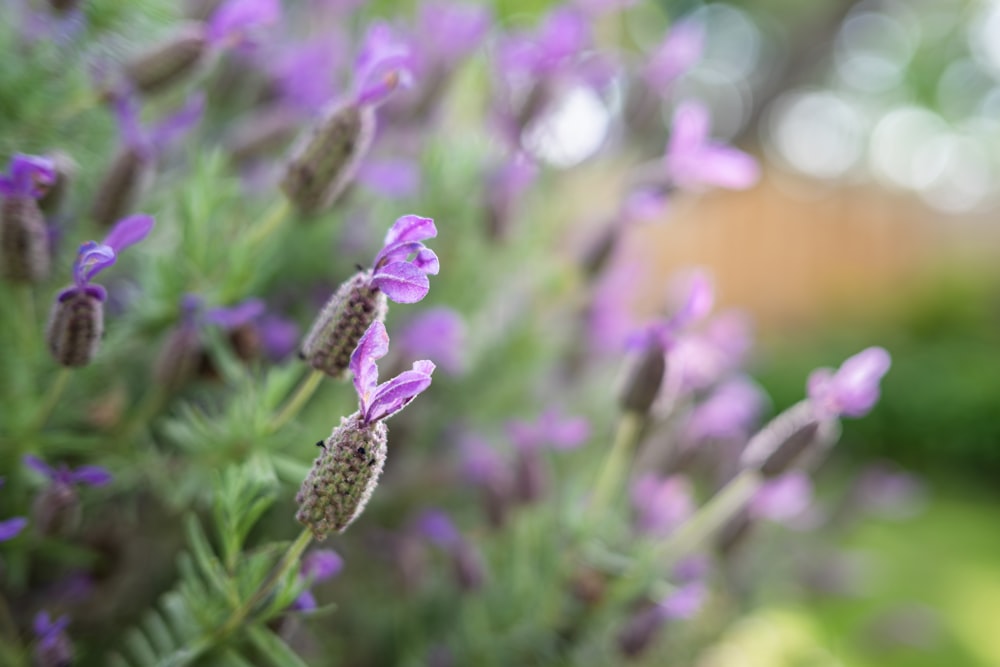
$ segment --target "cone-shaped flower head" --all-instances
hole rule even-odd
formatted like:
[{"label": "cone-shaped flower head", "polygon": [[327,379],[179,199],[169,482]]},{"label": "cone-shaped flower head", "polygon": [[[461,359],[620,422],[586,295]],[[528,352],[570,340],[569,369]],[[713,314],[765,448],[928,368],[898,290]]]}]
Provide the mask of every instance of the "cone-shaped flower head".
[{"label": "cone-shaped flower head", "polygon": [[413,215],[399,217],[387,233],[383,247],[376,257],[371,269],[357,274],[343,284],[327,303],[314,323],[302,346],[301,356],[314,368],[334,378],[344,377],[350,363],[352,351],[373,322],[384,320],[389,300],[399,303],[416,303],[425,297],[429,289],[428,275],[437,275],[440,264],[435,253],[421,242],[437,235],[437,231],[433,220]]},{"label": "cone-shaped flower head", "polygon": [[816,369],[808,378],[808,394],[819,418],[833,418],[842,416],[855,418],[867,415],[877,402],[880,395],[880,381],[890,368],[891,358],[888,352],[880,347],[870,347],[846,360],[837,371],[826,368]]},{"label": "cone-shaped flower head", "polygon": [[688,101],[681,104],[675,112],[671,129],[671,133],[664,160],[668,178],[680,189],[697,190],[712,186],[732,189],[745,189],[754,185],[759,178],[759,167],[755,159],[742,151],[709,139],[710,121],[708,109],[700,103]]},{"label": "cone-shaped flower head", "polygon": [[401,410],[430,385],[435,365],[427,360],[415,362],[411,369],[379,385],[376,361],[387,354],[389,341],[384,325],[374,321],[363,335],[351,357],[350,368],[354,376],[353,382],[359,397],[359,410],[343,420],[322,445],[322,451],[296,497],[299,507],[295,518],[311,529],[316,538],[322,540],[331,532],[344,530],[362,512],[376,485],[385,462],[387,431],[384,420]]},{"label": "cone-shaped flower head", "polygon": [[35,283],[43,280],[48,276],[50,264],[50,253],[44,217],[37,201],[56,180],[55,164],[47,158],[21,154],[16,154],[11,161],[8,175],[0,175],[0,195],[4,198],[0,210],[0,269],[4,278],[11,281]]},{"label": "cone-shaped flower head", "polygon": [[86,365],[97,352],[103,331],[103,304],[107,294],[104,288],[91,282],[100,272],[115,264],[119,253],[124,249],[144,239],[153,227],[154,220],[151,216],[139,214],[125,218],[118,222],[101,244],[93,241],[81,244],[73,269],[74,285],[63,290],[58,294],[51,311],[46,333],[46,337],[50,351],[60,364],[70,367]]},{"label": "cone-shaped flower head", "polygon": [[354,66],[354,89],[347,99],[333,104],[309,134],[294,148],[280,187],[290,201],[303,213],[316,213],[330,206],[353,180],[373,141],[375,128],[375,108],[382,103],[396,90],[410,84],[410,52],[405,43],[398,39],[387,25],[378,22],[369,29]]},{"label": "cone-shaped flower head", "polygon": [[64,464],[54,468],[36,456],[28,455],[23,458],[26,466],[48,478],[50,483],[36,496],[32,509],[32,518],[33,524],[39,533],[46,536],[64,535],[76,528],[80,517],[80,503],[77,487],[82,485],[98,487],[109,484],[112,480],[111,474],[103,467],[87,465],[72,469]]}]

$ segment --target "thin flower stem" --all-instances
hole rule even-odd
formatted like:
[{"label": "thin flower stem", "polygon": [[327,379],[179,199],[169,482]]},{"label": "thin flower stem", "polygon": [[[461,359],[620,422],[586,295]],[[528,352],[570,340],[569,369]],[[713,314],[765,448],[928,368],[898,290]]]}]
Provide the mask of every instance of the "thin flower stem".
[{"label": "thin flower stem", "polygon": [[30,354],[34,345],[36,318],[36,313],[33,294],[30,286],[24,286],[17,290],[19,295],[21,314],[21,324],[20,328],[23,351],[24,354]]},{"label": "thin flower stem", "polygon": [[123,442],[128,442],[144,424],[151,420],[162,408],[168,397],[167,391],[161,387],[155,386],[148,391],[131,420],[126,423],[122,429],[119,440]]},{"label": "thin flower stem", "polygon": [[628,462],[634,451],[644,424],[644,416],[628,410],[619,419],[614,442],[605,459],[595,486],[591,507],[597,512],[603,512],[612,500],[612,496],[617,490],[628,467]]},{"label": "thin flower stem", "polygon": [[263,221],[250,230],[247,238],[250,246],[255,246],[265,240],[275,231],[279,228],[283,221],[287,218],[291,211],[291,207],[288,201],[283,196],[271,207]]},{"label": "thin flower stem", "polygon": [[269,424],[268,430],[271,434],[277,431],[298,414],[314,393],[325,376],[323,372],[314,369],[301,384],[292,398]]},{"label": "thin flower stem", "polygon": [[69,382],[72,375],[72,369],[62,366],[53,383],[51,383],[48,389],[45,401],[35,417],[34,426],[33,430],[38,431],[42,430],[47,420]]},{"label": "thin flower stem", "polygon": [[757,469],[745,469],[732,479],[703,506],[675,530],[659,546],[656,553],[672,563],[697,550],[730,520],[744,508],[763,483],[763,478]]}]

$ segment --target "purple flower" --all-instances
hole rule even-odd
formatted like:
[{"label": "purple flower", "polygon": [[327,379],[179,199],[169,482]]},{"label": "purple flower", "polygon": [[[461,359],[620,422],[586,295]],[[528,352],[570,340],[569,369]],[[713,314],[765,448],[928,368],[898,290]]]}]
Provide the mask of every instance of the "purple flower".
[{"label": "purple flower", "polygon": [[252,33],[259,28],[270,25],[278,21],[281,15],[281,8],[279,0],[227,0],[212,15],[207,26],[207,37],[211,42],[224,46],[243,46],[251,43]]},{"label": "purple flower", "polygon": [[669,384],[677,391],[697,391],[706,389],[742,366],[752,345],[751,327],[747,317],[736,311],[729,311],[712,319],[703,330],[680,335],[668,352]]},{"label": "purple flower", "polygon": [[68,616],[61,616],[53,622],[47,612],[41,611],[35,617],[33,623],[33,630],[37,640],[34,650],[36,664],[44,666],[55,665],[69,665],[72,661],[72,646],[65,631],[69,623]]},{"label": "purple flower", "polygon": [[666,618],[676,620],[685,620],[693,618],[703,607],[708,591],[703,581],[692,581],[681,586],[659,602],[658,606],[661,612]]},{"label": "purple flower", "polygon": [[248,324],[262,315],[265,310],[265,305],[260,299],[251,298],[233,306],[227,307],[217,307],[206,310],[204,314],[204,321],[221,327],[227,330],[235,329]]},{"label": "purple flower", "polygon": [[670,301],[676,304],[671,315],[666,318],[653,322],[631,336],[629,342],[631,347],[644,349],[652,345],[658,345],[664,350],[670,350],[676,342],[679,332],[704,318],[711,311],[714,301],[714,291],[709,275],[705,272],[697,269],[686,273],[675,279],[672,285]]},{"label": "purple flower", "polygon": [[391,380],[378,385],[378,370],[375,361],[385,356],[388,351],[389,339],[383,324],[376,321],[367,330],[351,357],[350,368],[353,373],[353,382],[359,397],[360,421],[365,426],[384,420],[402,409],[431,384],[431,376],[436,366],[431,362],[426,360],[414,362],[411,370],[401,373]]},{"label": "purple flower", "polygon": [[643,79],[652,90],[662,94],[675,80],[686,72],[701,59],[704,48],[704,27],[692,21],[680,21],[673,26],[663,41],[651,55],[641,73]]},{"label": "purple flower", "polygon": [[694,408],[688,417],[685,427],[685,435],[688,440],[695,442],[708,439],[745,439],[755,425],[766,403],[766,396],[761,388],[746,376],[740,375],[730,379],[716,388],[708,397]]},{"label": "purple flower", "polygon": [[548,444],[555,449],[564,450],[575,449],[590,437],[590,426],[585,417],[565,417],[561,411],[556,408],[549,408],[534,422],[515,421],[509,422],[507,428],[509,436],[517,448],[523,450],[536,450]]},{"label": "purple flower", "polygon": [[570,7],[557,7],[550,12],[539,27],[535,34],[524,34],[510,37],[501,45],[500,60],[501,67],[508,73],[530,75],[535,76],[554,73],[572,66],[577,56],[591,45],[590,28],[585,18],[581,13]]},{"label": "purple flower", "polygon": [[421,535],[437,546],[446,549],[462,541],[461,535],[450,518],[445,512],[435,509],[429,509],[422,513],[415,521],[415,528]]},{"label": "purple flower", "polygon": [[145,159],[150,160],[154,158],[167,147],[176,143],[179,138],[199,121],[204,109],[204,96],[199,94],[191,97],[180,109],[148,128],[143,128],[140,122],[137,100],[133,94],[126,92],[115,95],[113,104],[120,132],[126,146]]},{"label": "purple flower", "polygon": [[21,154],[15,154],[12,158],[8,169],[9,175],[5,176],[0,175],[0,195],[10,198],[17,197],[27,197],[38,199],[44,195],[48,187],[56,181],[56,169],[53,160],[43,157]]},{"label": "purple flower", "polygon": [[26,455],[23,460],[25,465],[49,478],[53,485],[62,485],[67,486],[76,485],[103,486],[109,484],[113,479],[111,474],[103,467],[87,465],[72,469],[62,463],[57,468],[53,468],[36,456]]},{"label": "purple flower", "polygon": [[433,219],[412,215],[399,217],[387,233],[382,250],[377,255],[373,264],[370,285],[379,289],[390,299],[398,303],[414,303],[422,300],[429,290],[429,281],[426,275],[436,275],[440,269],[437,255],[420,241],[437,236],[437,232]]},{"label": "purple flower", "polygon": [[419,45],[423,48],[425,57],[440,65],[453,66],[481,45],[491,25],[492,15],[488,8],[472,4],[455,3],[438,0],[429,0],[422,4],[418,11],[417,20],[417,35],[419,35]]},{"label": "purple flower", "polygon": [[459,375],[464,372],[466,363],[463,353],[466,346],[466,329],[464,320],[458,313],[446,307],[439,307],[426,310],[411,320],[397,335],[397,343],[409,356],[429,358],[441,367],[443,371],[451,375]]},{"label": "purple flower", "polygon": [[517,152],[485,175],[486,204],[489,230],[493,238],[502,238],[510,227],[511,221],[515,218],[518,204],[523,201],[528,190],[537,179],[539,170],[537,164],[522,152]]},{"label": "purple flower", "polygon": [[0,521],[0,542],[12,539],[18,535],[27,525],[28,519],[24,517],[14,517],[6,520]]},{"label": "purple flower", "polygon": [[307,114],[313,114],[334,97],[334,73],[349,57],[343,46],[347,40],[331,39],[328,34],[322,38],[303,43],[294,43],[287,45],[287,49],[271,63],[271,71],[284,103]]},{"label": "purple flower", "polygon": [[[343,559],[335,551],[328,549],[319,549],[311,552],[303,558],[300,571],[300,578],[309,580],[310,585],[328,580],[338,575],[343,570]],[[317,602],[311,590],[305,589],[293,603],[291,609],[299,611],[310,611],[316,608]]]},{"label": "purple flower", "polygon": [[257,324],[257,328],[262,348],[266,357],[272,361],[279,362],[285,359],[295,351],[300,337],[300,329],[296,323],[272,313],[264,315]]},{"label": "purple flower", "polygon": [[870,347],[846,360],[837,371],[826,368],[816,369],[809,377],[807,386],[809,398],[818,417],[824,419],[842,416],[855,418],[864,416],[874,407],[880,396],[880,381],[890,368],[891,360],[889,353],[881,347]]},{"label": "purple flower", "polygon": [[395,34],[386,23],[377,22],[369,28],[355,62],[354,99],[356,104],[366,106],[377,106],[386,100],[392,92],[399,88],[408,88],[412,83],[412,54],[408,45]]},{"label": "purple flower", "polygon": [[466,434],[461,439],[459,443],[461,470],[463,476],[473,484],[486,485],[498,480],[507,480],[509,473],[505,460],[496,449],[490,443],[480,436],[472,434]]},{"label": "purple flower", "polygon": [[402,199],[416,195],[420,189],[421,179],[419,166],[411,160],[401,159],[371,160],[364,163],[360,168],[357,175],[357,181],[381,196],[388,199]]},{"label": "purple flower", "polygon": [[144,239],[155,225],[152,216],[137,214],[125,218],[118,221],[101,244],[91,240],[80,246],[73,268],[74,287],[65,288],[57,297],[59,301],[64,301],[76,294],[83,292],[101,301],[105,301],[107,294],[103,287],[90,282],[98,274],[116,263],[119,253],[126,248]]},{"label": "purple flower", "polygon": [[809,509],[812,501],[812,484],[808,475],[801,471],[792,471],[765,483],[752,498],[748,508],[750,515],[755,518],[785,523],[800,517]]},{"label": "purple flower", "polygon": [[687,479],[678,475],[662,478],[646,473],[633,484],[631,492],[631,501],[636,514],[636,527],[642,533],[659,537],[666,536],[687,519],[694,512],[694,504],[691,486]]},{"label": "purple flower", "polygon": [[708,109],[699,102],[688,101],[679,105],[674,114],[670,137],[664,160],[668,177],[680,189],[697,190],[707,187],[715,186],[733,189],[747,189],[759,180],[760,171],[756,160],[742,151],[720,143],[709,141],[710,120]]},{"label": "purple flower", "polygon": [[906,518],[915,515],[922,507],[926,499],[927,492],[921,480],[913,474],[905,472],[889,462],[880,462],[868,466],[858,477],[854,491],[855,500],[865,510],[881,516],[892,518]]}]

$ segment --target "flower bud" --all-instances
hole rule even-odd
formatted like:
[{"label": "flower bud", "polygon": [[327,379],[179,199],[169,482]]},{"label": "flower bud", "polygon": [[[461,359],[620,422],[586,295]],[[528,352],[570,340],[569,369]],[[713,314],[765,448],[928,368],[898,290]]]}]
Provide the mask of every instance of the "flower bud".
[{"label": "flower bud", "polygon": [[386,456],[387,428],[381,420],[363,425],[361,413],[342,418],[341,423],[324,443],[322,452],[315,462],[296,497],[299,508],[295,518],[312,531],[317,540],[323,540],[330,532],[342,532],[361,514],[376,486],[384,465]]},{"label": "flower bud", "polygon": [[153,160],[136,148],[126,145],[116,156],[97,188],[96,194],[91,209],[91,217],[101,226],[110,227],[134,209],[137,201],[152,179]]},{"label": "flower bud", "polygon": [[88,290],[72,290],[63,294],[55,301],[51,310],[46,332],[46,338],[50,351],[57,362],[66,367],[79,367],[88,364],[98,351],[103,333],[103,303]]},{"label": "flower bud", "polygon": [[620,224],[616,221],[612,221],[591,244],[586,250],[581,260],[581,268],[588,279],[593,279],[603,270],[618,244],[621,237]]},{"label": "flower bud", "polygon": [[207,50],[208,42],[203,23],[191,22],[182,25],[170,38],[138,56],[125,64],[124,71],[126,76],[137,90],[146,94],[153,93],[167,88],[192,72],[197,66]]},{"label": "flower bud", "polygon": [[39,208],[48,216],[56,215],[60,212],[64,205],[69,192],[70,186],[78,171],[78,164],[68,154],[60,152],[54,152],[48,155],[55,169],[55,179],[48,187],[45,193],[38,200]]},{"label": "flower bud", "polygon": [[794,468],[807,468],[814,464],[839,437],[839,424],[834,420],[818,420],[811,404],[807,400],[793,406],[776,417],[750,440],[741,457],[741,465],[748,468],[756,468],[767,478],[776,477]]},{"label": "flower bud", "polygon": [[319,212],[331,205],[353,180],[359,165],[372,143],[375,127],[375,113],[372,107],[350,103],[332,107],[305,137],[294,147],[280,186],[285,195],[298,210],[307,214]]},{"label": "flower bud", "polygon": [[647,345],[642,354],[633,359],[625,381],[624,388],[620,396],[620,405],[623,410],[644,415],[648,413],[658,394],[666,371],[666,362],[663,350],[658,344]]},{"label": "flower bud", "polygon": [[314,323],[301,348],[300,356],[314,368],[334,378],[343,378],[347,372],[352,353],[369,326],[376,321],[384,321],[388,309],[387,296],[377,288],[370,286],[371,272],[357,274],[338,289],[325,305]]},{"label": "flower bud", "polygon": [[195,326],[186,326],[182,324],[169,334],[161,349],[153,370],[153,376],[158,385],[170,391],[177,391],[194,377],[200,366],[203,352],[199,331]]},{"label": "flower bud", "polygon": [[32,507],[32,524],[40,535],[48,537],[65,536],[72,532],[79,523],[81,514],[79,496],[73,485],[67,484],[55,483],[44,489],[36,498]]},{"label": "flower bud", "polygon": [[43,214],[34,198],[27,196],[10,196],[4,198],[0,210],[0,254],[2,258],[0,269],[4,278],[12,282],[35,283],[43,281],[49,275],[50,259],[48,237]]}]

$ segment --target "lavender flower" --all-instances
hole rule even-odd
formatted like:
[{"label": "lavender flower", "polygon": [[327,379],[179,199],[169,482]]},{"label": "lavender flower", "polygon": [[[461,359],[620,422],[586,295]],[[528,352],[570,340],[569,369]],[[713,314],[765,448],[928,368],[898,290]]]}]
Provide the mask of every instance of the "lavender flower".
[{"label": "lavender flower", "polygon": [[481,589],[485,582],[486,573],[481,554],[468,541],[464,539],[447,514],[439,510],[427,510],[419,516],[415,523],[418,532],[446,553],[450,559],[455,580],[459,587],[466,592]]},{"label": "lavender flower", "polygon": [[752,157],[737,149],[709,140],[710,119],[708,109],[698,102],[689,101],[679,105],[675,112],[664,162],[668,178],[679,188],[687,190],[698,190],[713,186],[735,189],[746,189],[755,184],[759,178],[759,167]]},{"label": "lavender flower", "polygon": [[668,383],[675,392],[703,391],[720,381],[727,375],[739,369],[745,361],[752,345],[751,325],[746,316],[735,310],[717,315],[700,330],[688,332],[678,336],[668,352],[668,364],[670,368]]},{"label": "lavender flower", "polygon": [[390,160],[368,160],[359,169],[357,175],[357,182],[383,198],[388,199],[403,199],[413,196],[419,191],[421,178],[419,167],[414,161],[405,159],[394,159]]},{"label": "lavender flower", "polygon": [[498,528],[504,524],[514,493],[514,480],[506,462],[490,443],[475,434],[465,434],[459,442],[460,458],[460,470],[463,478],[480,489],[483,504],[488,520],[493,527]]},{"label": "lavender flower", "polygon": [[651,474],[645,474],[637,479],[632,486],[631,499],[636,516],[636,528],[641,533],[659,537],[666,536],[689,517],[695,509],[691,485],[687,479],[677,475],[665,478],[659,478]]},{"label": "lavender flower", "polygon": [[4,278],[14,282],[38,283],[48,276],[50,265],[50,252],[47,232],[43,214],[37,201],[56,180],[55,164],[48,158],[21,154],[15,154],[11,160],[7,175],[0,176],[0,195],[3,199],[0,217],[0,269]]},{"label": "lavender flower", "polygon": [[346,100],[333,104],[314,128],[293,150],[280,186],[290,201],[303,213],[312,214],[325,209],[343,192],[353,179],[374,138],[375,122],[375,108],[382,103],[398,88],[408,86],[410,82],[410,53],[408,47],[396,37],[386,24],[377,23],[369,29],[354,67],[354,90]]},{"label": "lavender flower", "polygon": [[695,581],[683,585],[664,598],[652,604],[647,604],[639,608],[628,620],[617,636],[619,648],[626,657],[633,658],[642,655],[654,642],[664,625],[671,620],[681,620],[693,618],[702,607],[707,596],[707,588],[702,581]]},{"label": "lavender flower", "polygon": [[704,27],[692,21],[680,21],[673,25],[664,39],[650,56],[641,73],[642,79],[651,90],[661,94],[667,90],[675,80],[685,73],[701,59],[704,48]]},{"label": "lavender flower", "polygon": [[301,355],[312,367],[334,378],[343,377],[348,368],[351,353],[372,323],[384,321],[390,299],[398,303],[414,303],[422,300],[429,290],[428,275],[437,275],[440,264],[435,253],[420,241],[436,236],[437,231],[433,220],[413,215],[399,217],[387,233],[382,250],[378,253],[370,270],[360,272],[343,284],[327,303],[314,323],[302,346]]},{"label": "lavender flower", "polygon": [[77,487],[81,485],[100,487],[109,484],[112,480],[111,474],[104,468],[97,466],[82,466],[72,470],[63,463],[55,469],[34,455],[26,455],[24,459],[24,465],[49,478],[49,484],[35,499],[32,509],[32,520],[39,533],[46,536],[63,535],[67,534],[79,523],[80,513],[80,504]]},{"label": "lavender flower", "polygon": [[58,295],[50,313],[46,334],[49,349],[56,361],[67,367],[83,366],[90,362],[98,350],[103,330],[103,302],[108,298],[104,288],[91,282],[100,272],[115,264],[119,253],[126,248],[144,239],[154,225],[154,219],[147,215],[133,215],[119,221],[101,244],[91,241],[81,245],[73,269],[74,285],[61,291]]},{"label": "lavender flower", "polygon": [[300,507],[295,518],[311,529],[316,538],[322,540],[332,531],[342,532],[361,514],[375,487],[385,462],[387,434],[386,419],[401,410],[430,385],[434,364],[426,360],[414,362],[413,368],[379,385],[376,361],[388,353],[389,339],[382,322],[373,322],[363,336],[352,354],[350,364],[354,385],[359,397],[359,410],[341,421],[324,444],[322,451],[296,497]]},{"label": "lavender flower", "polygon": [[560,411],[554,408],[549,408],[534,422],[512,421],[507,426],[508,433],[515,447],[514,474],[514,488],[519,501],[527,503],[535,502],[544,496],[547,483],[545,464],[541,454],[542,448],[547,445],[560,450],[564,450],[576,448],[588,439],[590,434],[590,425],[584,417],[564,417]]},{"label": "lavender flower", "polygon": [[688,416],[684,428],[685,437],[690,443],[712,439],[725,440],[741,440],[746,438],[757,421],[766,403],[766,396],[761,388],[746,376],[738,375],[717,386],[706,399],[697,405]]},{"label": "lavender flower", "polygon": [[424,311],[411,320],[397,335],[397,343],[407,356],[428,358],[435,362],[443,371],[450,375],[460,375],[465,371],[466,363],[463,352],[466,347],[466,329],[464,319],[456,312],[446,307],[437,307]]},{"label": "lavender flower", "polygon": [[812,483],[808,475],[801,471],[793,471],[769,481],[760,488],[751,500],[748,509],[750,517],[782,523],[788,523],[802,516],[809,508],[812,502]]},{"label": "lavender flower", "polygon": [[69,623],[69,618],[63,615],[53,622],[48,613],[43,610],[34,617],[33,630],[37,640],[34,649],[35,664],[39,667],[69,667],[73,661],[73,648],[65,631]]},{"label": "lavender flower", "polygon": [[[344,567],[343,559],[333,550],[327,549],[323,550],[314,550],[304,557],[302,563],[300,571],[300,578],[309,581],[310,585],[328,580],[338,575]],[[299,611],[311,611],[317,607],[317,603],[311,590],[307,589],[302,592],[292,605],[292,609]]]},{"label": "lavender flower", "polygon": [[539,172],[538,167],[525,153],[517,152],[485,175],[485,204],[487,233],[491,239],[500,240],[506,237],[517,214],[518,208],[528,190],[536,180]]},{"label": "lavender flower", "polygon": [[879,383],[891,366],[891,359],[887,351],[880,347],[871,347],[847,359],[836,372],[827,368],[816,369],[810,376],[808,382],[808,395],[819,419],[827,419],[842,416],[855,418],[865,416],[874,406],[880,395]]},{"label": "lavender flower", "polygon": [[139,122],[139,112],[135,98],[127,94],[115,97],[114,106],[123,143],[98,186],[89,214],[100,225],[108,227],[132,209],[152,180],[154,164],[157,156],[197,122],[202,113],[204,99],[199,96],[194,97],[182,108],[148,129],[142,128]]}]

